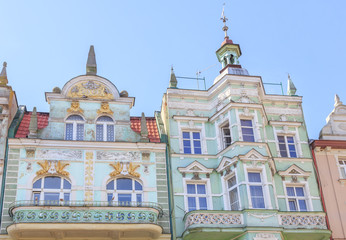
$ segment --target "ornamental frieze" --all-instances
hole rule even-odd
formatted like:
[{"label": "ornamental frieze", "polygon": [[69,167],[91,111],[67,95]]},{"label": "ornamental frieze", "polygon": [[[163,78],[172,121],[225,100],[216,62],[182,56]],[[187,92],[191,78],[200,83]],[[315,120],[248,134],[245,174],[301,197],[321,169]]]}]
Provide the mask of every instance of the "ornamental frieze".
[{"label": "ornamental frieze", "polygon": [[69,92],[68,92],[67,96],[73,98],[82,98],[103,99],[114,99],[114,97],[110,90],[104,85],[91,80],[87,81],[84,81],[80,82],[73,86]]},{"label": "ornamental frieze", "polygon": [[36,154],[36,158],[41,159],[63,160],[78,160],[82,159],[82,151],[78,150],[45,150],[39,149]]},{"label": "ornamental frieze", "polygon": [[129,161],[139,161],[140,159],[140,153],[138,152],[111,152],[97,151],[96,156],[97,160],[110,160]]}]

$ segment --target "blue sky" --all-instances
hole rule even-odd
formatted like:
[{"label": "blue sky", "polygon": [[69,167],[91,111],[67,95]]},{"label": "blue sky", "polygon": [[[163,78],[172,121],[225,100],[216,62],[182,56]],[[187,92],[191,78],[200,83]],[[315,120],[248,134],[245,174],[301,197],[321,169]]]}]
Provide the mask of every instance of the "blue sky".
[{"label": "blue sky", "polygon": [[[148,116],[153,116],[155,110],[160,110],[161,98],[168,85],[172,63],[177,76],[195,77],[197,71],[210,67],[200,75],[206,78],[207,88],[211,85],[221,67],[217,60],[215,53],[223,40],[222,23],[220,19],[223,3],[226,2],[225,14],[229,19],[229,35],[234,42],[240,44],[243,54],[240,60],[241,65],[248,70],[250,74],[262,76],[263,82],[276,83],[283,82],[285,93],[288,72],[298,89],[297,94],[303,96],[303,108],[310,138],[318,138],[319,131],[324,126],[327,115],[332,111],[336,92],[346,104],[346,78],[343,71],[346,67],[346,1],[342,0],[294,0],[280,1],[276,0],[208,1],[197,0],[182,1],[113,1],[62,0],[58,1],[18,0],[14,1],[0,0],[0,61],[7,61],[9,83],[16,92],[19,104],[26,105],[29,111],[36,105],[39,111],[49,111],[48,105],[45,101],[44,92],[49,92],[56,86],[61,87],[71,78],[85,73],[85,66],[89,47],[92,43],[95,47],[99,75],[108,78],[121,90],[127,90],[130,96],[136,97],[135,105],[130,114],[136,116],[143,111]],[[193,81],[179,81],[179,86],[192,86]],[[269,89],[279,94],[279,88]]]}]

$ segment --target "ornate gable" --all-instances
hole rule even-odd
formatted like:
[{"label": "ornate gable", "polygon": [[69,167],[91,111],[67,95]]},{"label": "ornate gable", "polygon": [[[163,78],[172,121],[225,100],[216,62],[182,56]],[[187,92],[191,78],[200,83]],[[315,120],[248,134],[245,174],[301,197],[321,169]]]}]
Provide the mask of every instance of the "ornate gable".
[{"label": "ornate gable", "polygon": [[236,157],[232,158],[233,159],[227,157],[223,157],[219,165],[216,170],[219,173],[223,171],[227,168],[228,168],[237,163],[237,159]]},{"label": "ornate gable", "polygon": [[197,161],[194,161],[186,167],[179,167],[178,170],[181,173],[193,173],[206,174],[210,174],[215,169],[211,168],[208,168],[206,167],[202,164]]},{"label": "ornate gable", "polygon": [[268,161],[268,156],[264,156],[260,153],[254,149],[251,149],[249,152],[244,155],[240,155],[239,158],[241,161],[248,162],[264,162]]},{"label": "ornate gable", "polygon": [[306,178],[310,176],[311,172],[305,171],[296,165],[294,164],[292,165],[284,171],[279,171],[278,174],[283,177],[293,177],[291,176],[298,177],[302,177]]}]

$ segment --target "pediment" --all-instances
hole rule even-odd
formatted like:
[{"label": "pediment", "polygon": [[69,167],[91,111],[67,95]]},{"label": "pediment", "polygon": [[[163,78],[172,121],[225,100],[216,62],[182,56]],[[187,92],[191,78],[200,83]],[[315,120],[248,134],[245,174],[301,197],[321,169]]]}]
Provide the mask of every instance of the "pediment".
[{"label": "pediment", "polygon": [[192,163],[185,167],[179,167],[178,170],[181,173],[200,173],[205,174],[209,173],[210,174],[215,169],[211,168],[208,168],[206,167],[202,164],[196,161],[192,162]]},{"label": "pediment", "polygon": [[223,157],[221,161],[216,170],[219,173],[226,169],[226,168],[231,166],[237,162],[237,158],[236,157],[232,158],[233,159],[227,157]]},{"label": "pediment", "polygon": [[312,172],[306,171],[305,171],[296,165],[294,164],[292,165],[284,171],[280,171],[277,173],[281,176],[286,177],[292,176],[303,177],[309,177],[311,173]]},{"label": "pediment", "polygon": [[254,161],[263,162],[268,160],[268,156],[264,156],[256,150],[255,149],[251,149],[249,152],[244,155],[240,155],[239,158],[242,161],[249,161],[253,162]]}]

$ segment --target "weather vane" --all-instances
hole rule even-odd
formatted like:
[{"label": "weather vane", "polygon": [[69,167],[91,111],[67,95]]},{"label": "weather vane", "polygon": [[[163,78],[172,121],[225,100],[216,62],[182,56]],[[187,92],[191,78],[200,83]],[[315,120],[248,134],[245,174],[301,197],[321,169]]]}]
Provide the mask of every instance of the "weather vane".
[{"label": "weather vane", "polygon": [[223,28],[222,29],[225,33],[225,39],[228,39],[227,31],[228,29],[228,25],[227,27],[226,23],[228,20],[224,14],[225,2],[223,5],[223,8],[220,20],[222,20],[224,24]]}]

